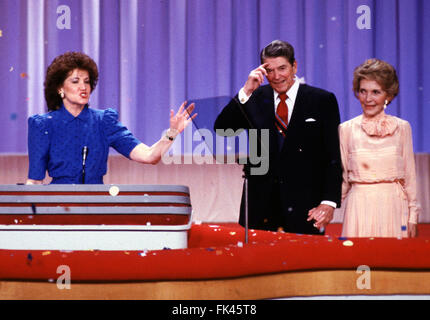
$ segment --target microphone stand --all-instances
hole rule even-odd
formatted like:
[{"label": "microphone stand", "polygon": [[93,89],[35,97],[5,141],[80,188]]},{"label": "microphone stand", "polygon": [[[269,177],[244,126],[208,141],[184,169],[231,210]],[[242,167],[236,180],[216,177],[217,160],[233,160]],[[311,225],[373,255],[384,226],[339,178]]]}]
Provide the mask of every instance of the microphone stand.
[{"label": "microphone stand", "polygon": [[248,174],[246,173],[246,169],[243,171],[245,172],[243,176],[244,178],[245,199],[245,244],[248,244],[248,236],[249,238],[248,231],[249,228],[248,223]]},{"label": "microphone stand", "polygon": [[[243,179],[244,177],[244,182],[245,204],[245,243],[248,244],[248,236],[249,238],[248,232],[249,228],[248,217],[248,180],[250,172],[250,169],[248,173],[248,171],[245,165],[243,172],[244,172]],[[249,118],[245,110],[244,109],[243,104],[239,102],[236,96],[232,98],[236,103],[238,105],[239,109],[247,122],[249,126],[249,129],[255,129],[255,128],[252,122]],[[266,149],[264,145],[262,143],[260,139],[257,134],[257,138],[262,148]]]}]

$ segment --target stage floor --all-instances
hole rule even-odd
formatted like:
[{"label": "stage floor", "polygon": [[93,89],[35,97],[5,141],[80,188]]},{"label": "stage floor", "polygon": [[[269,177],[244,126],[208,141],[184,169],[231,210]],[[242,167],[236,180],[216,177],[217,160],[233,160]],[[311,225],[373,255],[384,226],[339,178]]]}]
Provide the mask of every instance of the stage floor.
[{"label": "stage floor", "polygon": [[[118,251],[0,250],[0,299],[204,299],[266,299],[302,296],[333,295],[339,296],[358,295],[430,295],[430,248],[429,225],[419,225],[420,237],[415,239],[379,238],[339,238],[340,225],[334,224],[329,227],[325,236],[315,236],[250,230],[248,244],[243,243],[244,229],[236,224],[193,224],[190,231],[187,249],[143,251]],[[65,266],[71,270],[71,290],[61,289],[63,274],[58,272],[58,266]],[[369,272],[369,287],[359,279],[363,276],[366,281],[365,272]]]}]

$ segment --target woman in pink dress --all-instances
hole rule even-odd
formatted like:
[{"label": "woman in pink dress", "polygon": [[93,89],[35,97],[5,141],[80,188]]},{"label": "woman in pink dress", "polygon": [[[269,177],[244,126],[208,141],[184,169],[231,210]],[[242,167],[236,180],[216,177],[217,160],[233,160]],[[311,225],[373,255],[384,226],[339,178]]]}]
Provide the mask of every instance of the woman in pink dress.
[{"label": "woman in pink dress", "polygon": [[343,170],[342,203],[344,210],[344,220],[342,232],[342,236],[351,237],[416,237],[419,211],[416,194],[416,177],[411,128],[408,122],[397,117],[386,114],[384,110],[387,106],[396,96],[399,90],[399,84],[395,69],[389,63],[376,59],[369,59],[354,70],[353,88],[355,95],[360,102],[363,111],[361,115],[343,123],[339,127],[340,142]]}]

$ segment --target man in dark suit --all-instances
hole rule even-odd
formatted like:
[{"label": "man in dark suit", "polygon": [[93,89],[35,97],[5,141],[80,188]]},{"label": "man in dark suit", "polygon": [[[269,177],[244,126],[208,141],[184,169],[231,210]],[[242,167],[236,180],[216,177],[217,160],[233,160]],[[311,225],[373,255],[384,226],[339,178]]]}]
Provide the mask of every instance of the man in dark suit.
[{"label": "man in dark suit", "polygon": [[[321,89],[300,83],[296,76],[297,68],[293,47],[287,42],[275,40],[263,49],[260,55],[262,65],[251,71],[244,86],[217,117],[214,126],[215,130],[220,129],[255,129],[259,132],[269,128],[268,144],[259,146],[268,150],[269,166],[268,172],[262,175],[252,175],[252,163],[245,164],[244,170],[248,175],[248,216],[249,228],[307,234],[323,234],[325,226],[332,220],[335,207],[340,205],[342,174],[339,145],[338,130],[340,119],[337,101],[334,94]],[[239,223],[245,225],[244,207],[245,193],[243,193]],[[262,85],[265,76],[270,85]]]}]

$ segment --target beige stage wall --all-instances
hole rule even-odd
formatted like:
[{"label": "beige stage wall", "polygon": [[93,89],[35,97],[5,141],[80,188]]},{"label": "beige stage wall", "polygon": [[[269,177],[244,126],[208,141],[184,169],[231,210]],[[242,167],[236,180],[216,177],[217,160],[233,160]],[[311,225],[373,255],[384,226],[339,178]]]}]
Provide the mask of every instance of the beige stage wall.
[{"label": "beige stage wall", "polygon": [[[237,222],[242,188],[242,167],[236,164],[184,164],[185,160],[181,158],[181,164],[165,164],[161,162],[156,165],[143,165],[129,160],[119,155],[113,155],[109,157],[108,172],[104,179],[105,184],[174,184],[187,185],[190,189],[192,205],[194,210],[193,220],[205,222]],[[422,213],[419,219],[420,223],[430,223],[430,154],[415,154],[417,171],[418,197],[422,207]],[[13,184],[25,182],[28,169],[28,157],[24,155],[0,155],[0,184]],[[335,214],[334,222],[342,222],[342,212],[339,208]],[[186,162],[193,162],[189,158]],[[47,178],[46,183],[51,179]]]}]

